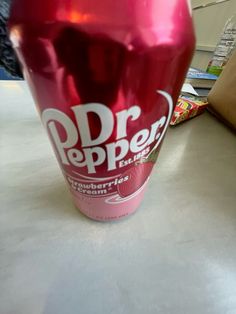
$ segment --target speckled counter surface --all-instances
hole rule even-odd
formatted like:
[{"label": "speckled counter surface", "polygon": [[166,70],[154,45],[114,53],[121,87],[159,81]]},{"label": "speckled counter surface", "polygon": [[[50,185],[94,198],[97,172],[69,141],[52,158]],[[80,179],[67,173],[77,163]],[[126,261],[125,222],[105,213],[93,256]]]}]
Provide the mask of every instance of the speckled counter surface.
[{"label": "speckled counter surface", "polygon": [[136,214],[122,221],[114,223],[100,223],[89,220],[79,213],[73,205],[46,135],[39,120],[31,98],[24,82],[0,82],[0,202],[0,314],[7,314],[199,314],[236,314],[236,137],[212,116],[207,113],[191,121],[169,130],[157,165],[149,185],[145,200]]}]

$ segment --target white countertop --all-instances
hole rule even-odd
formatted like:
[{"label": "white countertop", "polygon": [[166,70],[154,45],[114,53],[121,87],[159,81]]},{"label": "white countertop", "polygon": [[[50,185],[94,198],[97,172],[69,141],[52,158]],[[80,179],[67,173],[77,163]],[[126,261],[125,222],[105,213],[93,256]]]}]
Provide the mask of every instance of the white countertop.
[{"label": "white countertop", "polygon": [[163,149],[151,180],[145,200],[136,214],[122,221],[114,223],[98,223],[84,217],[74,207],[46,135],[40,122],[31,98],[24,82],[1,81],[0,86],[0,185],[0,314],[157,314],[236,314],[236,139],[233,133],[207,113],[175,128],[169,130]]}]

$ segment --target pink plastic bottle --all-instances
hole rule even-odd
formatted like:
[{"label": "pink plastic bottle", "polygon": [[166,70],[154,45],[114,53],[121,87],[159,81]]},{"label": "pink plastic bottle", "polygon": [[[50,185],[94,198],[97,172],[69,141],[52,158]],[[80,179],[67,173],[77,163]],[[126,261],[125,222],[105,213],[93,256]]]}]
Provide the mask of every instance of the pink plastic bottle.
[{"label": "pink plastic bottle", "polygon": [[178,96],[194,51],[195,40],[189,3],[187,0],[89,0],[43,0],[39,1],[25,0],[14,0],[9,25],[11,39],[23,68],[24,74],[33,95],[43,123],[48,133],[61,168],[72,193],[76,205],[86,216],[103,221],[117,219],[130,214],[136,210],[143,198],[149,177],[156,160]]}]

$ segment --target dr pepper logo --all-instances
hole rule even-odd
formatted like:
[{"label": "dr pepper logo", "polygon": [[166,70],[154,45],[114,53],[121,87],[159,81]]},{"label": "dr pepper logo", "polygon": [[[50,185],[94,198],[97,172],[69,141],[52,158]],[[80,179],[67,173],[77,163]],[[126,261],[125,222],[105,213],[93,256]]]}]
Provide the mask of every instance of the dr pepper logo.
[{"label": "dr pepper logo", "polygon": [[[137,122],[143,112],[140,107],[136,105],[121,111],[114,114],[108,107],[100,103],[94,103],[82,104],[71,107],[75,119],[74,121],[62,111],[52,108],[44,110],[42,114],[42,120],[50,135],[60,160],[63,165],[72,166],[80,168],[86,167],[89,174],[95,174],[97,171],[97,167],[106,163],[106,168],[108,172],[126,166],[126,156],[131,153],[133,162],[148,155],[158,147],[161,142],[169,124],[172,115],[173,103],[171,96],[167,93],[163,91],[156,91],[165,98],[168,108],[168,113],[157,120],[147,128],[141,130],[134,134],[129,134],[129,140],[128,137],[127,122]],[[89,116],[92,112],[100,122],[100,127],[99,134],[94,138],[91,133],[89,122]],[[110,143],[104,144],[108,141],[112,134],[116,134],[115,141]],[[59,124],[64,134],[63,141],[57,126]],[[78,149],[78,143],[80,143],[80,149]],[[152,150],[149,148],[153,146]]]}]

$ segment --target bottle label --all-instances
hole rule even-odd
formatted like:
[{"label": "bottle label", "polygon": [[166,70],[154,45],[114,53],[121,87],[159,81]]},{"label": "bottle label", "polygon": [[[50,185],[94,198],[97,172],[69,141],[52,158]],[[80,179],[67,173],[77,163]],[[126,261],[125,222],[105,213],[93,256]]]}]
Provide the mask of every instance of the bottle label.
[{"label": "bottle label", "polygon": [[[72,189],[82,194],[96,197],[97,196],[113,194],[119,189],[120,195],[125,197],[136,192],[144,183],[149,176],[154,164],[153,159],[165,134],[171,118],[173,107],[173,102],[171,96],[167,93],[163,91],[157,91],[163,98],[165,106],[165,114],[158,117],[151,123],[142,127],[142,110],[140,106],[136,105],[132,106],[127,109],[114,113],[110,108],[100,103],[93,103],[76,105],[70,108],[71,112],[70,116],[62,111],[52,108],[47,109],[42,112],[42,121],[48,132],[51,139],[60,163],[65,172],[67,180]],[[139,129],[137,132],[137,125],[139,125]],[[132,132],[134,126],[136,131]]]}]

